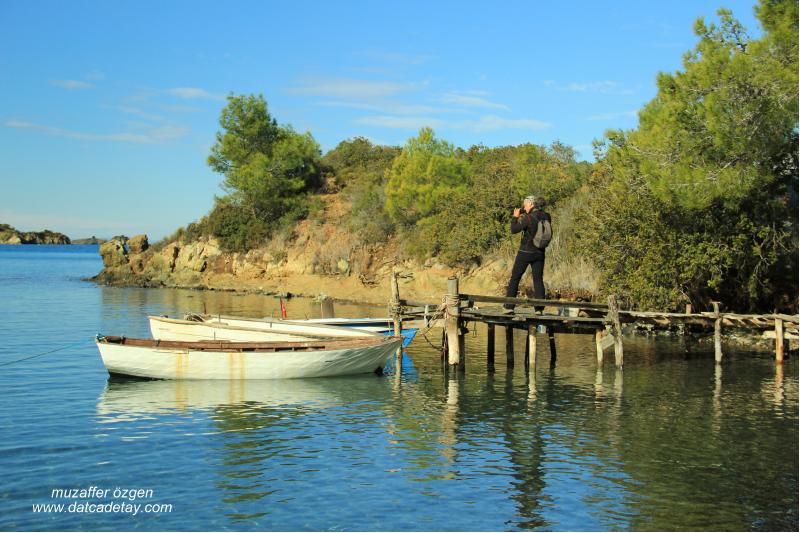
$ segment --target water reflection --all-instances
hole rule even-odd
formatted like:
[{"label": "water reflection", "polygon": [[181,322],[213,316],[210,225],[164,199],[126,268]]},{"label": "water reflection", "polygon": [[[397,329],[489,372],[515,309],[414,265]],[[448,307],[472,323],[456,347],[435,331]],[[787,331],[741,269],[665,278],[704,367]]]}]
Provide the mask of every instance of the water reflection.
[{"label": "water reflection", "polygon": [[[558,336],[558,366],[499,365],[495,373],[486,372],[485,335],[480,331],[467,339],[467,372],[443,372],[439,352],[422,341],[412,344],[407,358],[399,362],[400,371],[381,378],[297,380],[251,386],[253,382],[110,382],[97,401],[98,428],[106,435],[152,439],[168,427],[202,445],[215,490],[208,496],[214,510],[238,527],[271,529],[276,524],[293,524],[295,529],[321,529],[332,523],[359,524],[356,505],[332,505],[345,490],[350,500],[379,501],[388,507],[400,494],[415,504],[415,519],[433,529],[744,529],[785,528],[798,522],[790,504],[775,505],[779,498],[796,499],[796,458],[788,452],[780,463],[762,450],[785,450],[787,436],[797,435],[797,366],[775,367],[770,361],[742,360],[738,364],[714,365],[712,354],[695,351],[689,360],[669,343],[636,339],[627,347],[625,373],[608,361],[598,368],[592,336]],[[266,309],[261,298],[245,305],[228,295],[213,302],[225,313],[255,314]],[[303,516],[309,505],[332,517],[355,512],[351,521],[286,521],[288,516]],[[139,295],[137,305],[146,309],[188,306],[191,298],[166,302]],[[519,334],[514,351],[522,363],[525,337]],[[461,515],[474,517],[473,523],[459,522]],[[550,348],[541,337],[539,350]]]},{"label": "water reflection", "polygon": [[[109,379],[97,402],[97,413],[103,423],[124,420],[132,420],[162,413],[200,411],[211,411],[237,405],[258,405],[266,409],[293,406],[299,409],[314,409],[341,405],[346,401],[341,394],[341,383],[336,379],[256,380],[138,380],[113,377]],[[354,390],[350,387],[344,390]]]},{"label": "water reflection", "polygon": [[[0,499],[0,524],[16,530],[203,530],[517,530],[798,530],[798,366],[795,358],[776,368],[771,355],[729,352],[718,369],[708,345],[693,343],[691,357],[685,357],[683,339],[627,338],[625,375],[616,371],[611,357],[598,369],[592,336],[557,335],[558,365],[523,366],[525,334],[515,337],[516,368],[510,370],[501,362],[494,373],[487,373],[485,327],[467,338],[467,373],[444,376],[439,352],[418,336],[398,374],[284,382],[107,382],[94,350],[78,349],[10,368],[5,375],[0,464],[7,490]],[[60,281],[44,292],[27,262],[10,274],[24,281],[1,286],[14,311],[6,313],[10,346],[28,354],[33,343],[63,344],[70,334],[86,339],[95,331],[147,334],[146,315],[201,311],[259,316],[277,314],[278,302],[270,297],[213,292],[103,288]],[[29,504],[51,485],[148,486],[177,508],[170,515],[129,517],[31,514]],[[385,309],[336,303],[336,314],[354,316],[385,313]],[[311,300],[290,300],[290,317],[316,316],[318,308]],[[549,344],[540,336],[542,356]]]}]

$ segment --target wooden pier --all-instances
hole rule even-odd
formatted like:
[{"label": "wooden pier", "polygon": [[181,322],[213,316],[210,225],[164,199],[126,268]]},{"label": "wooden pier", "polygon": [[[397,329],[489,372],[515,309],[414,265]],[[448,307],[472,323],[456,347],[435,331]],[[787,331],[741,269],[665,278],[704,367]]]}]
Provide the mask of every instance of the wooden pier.
[{"label": "wooden pier", "polygon": [[[547,337],[550,350],[550,364],[554,365],[557,357],[555,334],[578,334],[594,336],[598,366],[602,365],[605,351],[613,345],[615,365],[622,369],[624,362],[623,325],[631,325],[655,330],[672,329],[713,333],[716,364],[722,363],[722,332],[724,328],[748,329],[775,338],[775,363],[783,364],[787,339],[797,339],[800,316],[780,314],[757,315],[720,312],[720,302],[713,302],[713,309],[706,312],[694,312],[690,305],[684,313],[630,311],[620,309],[615,296],[609,296],[607,303],[515,298],[460,293],[458,278],[449,278],[447,292],[438,304],[409,301],[401,298],[397,276],[393,275],[391,282],[392,292],[389,308],[396,332],[401,330],[403,320],[422,320],[426,326],[442,326],[444,330],[442,352],[447,365],[464,371],[466,358],[464,338],[469,323],[484,323],[487,327],[487,366],[493,370],[495,363],[495,337],[497,327],[505,328],[506,364],[509,368],[514,367],[514,329],[527,332],[525,359],[527,369],[535,369],[538,337]],[[513,310],[505,310],[503,306],[514,306]]]}]

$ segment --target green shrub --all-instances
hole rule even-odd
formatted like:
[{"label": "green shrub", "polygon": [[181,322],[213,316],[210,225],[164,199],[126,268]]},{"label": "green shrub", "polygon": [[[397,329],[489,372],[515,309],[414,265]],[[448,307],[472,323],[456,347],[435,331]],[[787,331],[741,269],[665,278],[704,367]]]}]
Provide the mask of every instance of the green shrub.
[{"label": "green shrub", "polygon": [[350,219],[348,224],[351,230],[356,233],[365,244],[373,244],[385,242],[394,231],[394,225],[385,210],[385,192],[383,187],[380,183],[366,185],[350,193],[352,204]]},{"label": "green shrub", "polygon": [[261,219],[249,207],[222,201],[218,201],[208,216],[208,223],[211,234],[218,239],[222,250],[232,252],[243,252],[257,247],[265,242],[270,232],[269,226]]}]

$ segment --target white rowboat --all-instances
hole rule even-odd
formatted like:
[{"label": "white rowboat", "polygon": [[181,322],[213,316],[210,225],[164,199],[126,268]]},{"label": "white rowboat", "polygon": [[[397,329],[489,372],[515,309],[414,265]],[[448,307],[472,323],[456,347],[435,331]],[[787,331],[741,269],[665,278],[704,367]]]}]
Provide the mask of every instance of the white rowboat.
[{"label": "white rowboat", "polygon": [[241,342],[308,341],[339,338],[367,338],[384,337],[377,333],[350,328],[281,320],[263,319],[245,319],[225,317],[201,317],[191,314],[192,320],[183,320],[152,316],[148,317],[152,337],[159,340],[170,341],[232,341]]},{"label": "white rowboat", "polygon": [[333,376],[378,372],[384,368],[389,359],[401,345],[403,337],[384,336],[298,342],[238,342],[218,341],[186,342],[97,336],[97,343],[103,363],[110,374],[160,379],[277,379]]}]

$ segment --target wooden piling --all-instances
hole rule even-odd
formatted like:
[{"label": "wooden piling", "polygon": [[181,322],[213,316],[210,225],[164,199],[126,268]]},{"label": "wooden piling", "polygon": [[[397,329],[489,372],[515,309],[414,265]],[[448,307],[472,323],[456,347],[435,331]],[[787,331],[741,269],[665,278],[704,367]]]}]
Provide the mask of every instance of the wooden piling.
[{"label": "wooden piling", "polygon": [[[393,271],[391,278],[391,284],[392,298],[391,302],[393,325],[393,332],[395,336],[400,336],[402,333],[402,314],[400,303],[399,283],[397,277],[397,273]],[[396,350],[396,357],[398,364],[398,369],[402,359],[402,345]]]},{"label": "wooden piling", "polygon": [[715,358],[715,362],[719,365],[722,361],[722,346],[721,341],[722,319],[720,315],[719,302],[712,302],[714,313],[714,336]]},{"label": "wooden piling", "polygon": [[[691,331],[691,328],[689,324],[685,322],[682,328],[682,332],[684,336],[685,337],[689,335]],[[693,312],[693,307],[691,303],[687,304],[686,305],[685,310],[685,314],[690,316]]]},{"label": "wooden piling", "polygon": [[554,328],[551,326],[547,327],[549,344],[550,350],[550,366],[555,368],[557,356],[555,339],[554,332]]},{"label": "wooden piling", "polygon": [[514,329],[512,325],[506,325],[506,358],[507,368],[512,369],[514,366]]},{"label": "wooden piling", "polygon": [[609,313],[608,315],[611,322],[611,334],[614,340],[615,356],[615,365],[620,368],[623,366],[623,350],[622,331],[619,316],[619,309],[615,295],[610,295],[608,298]]},{"label": "wooden piling", "polygon": [[495,324],[491,323],[487,323],[487,368],[490,372],[494,370],[495,360]]},{"label": "wooden piling", "polygon": [[325,296],[320,298],[320,314],[321,318],[334,318],[335,316],[333,300],[329,297]]},{"label": "wooden piling", "polygon": [[460,309],[459,308],[459,285],[458,278],[452,277],[447,281],[448,291],[446,298],[446,314],[445,327],[448,343],[448,365],[460,365],[460,361],[462,356],[461,350],[463,346],[463,342],[459,320]]},{"label": "wooden piling", "polygon": [[780,318],[775,318],[775,343],[776,363],[781,365],[784,361],[784,321]]},{"label": "wooden piling", "polygon": [[602,367],[603,363],[604,356],[603,339],[607,334],[604,329],[597,329],[595,333],[596,354],[598,367]]},{"label": "wooden piling", "polygon": [[529,373],[535,373],[536,365],[537,341],[536,332],[537,334],[537,326],[534,324],[529,324],[527,334],[527,368]]}]

